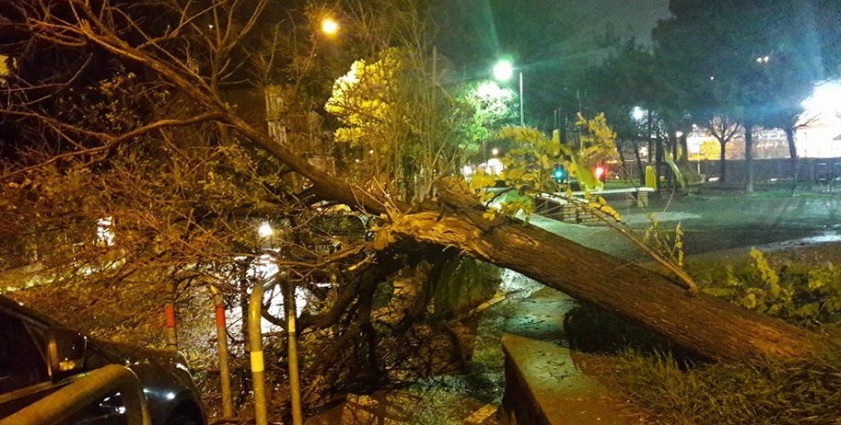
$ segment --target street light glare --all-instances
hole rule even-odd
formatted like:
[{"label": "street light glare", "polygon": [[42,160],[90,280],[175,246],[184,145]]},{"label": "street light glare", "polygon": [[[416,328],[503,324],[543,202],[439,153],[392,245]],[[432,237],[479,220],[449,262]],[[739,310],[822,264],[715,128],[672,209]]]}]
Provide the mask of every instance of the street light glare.
[{"label": "street light glare", "polygon": [[337,33],[339,29],[339,25],[338,22],[331,18],[326,18],[322,20],[321,26],[322,32],[328,35],[333,35]]},{"label": "street light glare", "polygon": [[632,116],[636,121],[641,121],[645,116],[645,110],[644,110],[638,106],[633,107]]},{"label": "street light glare", "polygon": [[499,81],[507,81],[513,76],[514,70],[513,63],[509,60],[501,60],[496,63],[493,69],[494,78]]}]

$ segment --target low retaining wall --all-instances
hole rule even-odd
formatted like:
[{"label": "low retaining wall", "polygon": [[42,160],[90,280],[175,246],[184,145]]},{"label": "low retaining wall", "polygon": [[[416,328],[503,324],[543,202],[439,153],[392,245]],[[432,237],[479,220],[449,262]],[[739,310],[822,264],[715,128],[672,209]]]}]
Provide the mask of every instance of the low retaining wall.
[{"label": "low retaining wall", "polygon": [[505,354],[505,368],[506,386],[503,398],[503,423],[509,425],[628,425],[636,423],[624,404],[594,379],[583,374],[575,365],[568,349],[549,343],[508,334],[502,336],[502,347]]}]

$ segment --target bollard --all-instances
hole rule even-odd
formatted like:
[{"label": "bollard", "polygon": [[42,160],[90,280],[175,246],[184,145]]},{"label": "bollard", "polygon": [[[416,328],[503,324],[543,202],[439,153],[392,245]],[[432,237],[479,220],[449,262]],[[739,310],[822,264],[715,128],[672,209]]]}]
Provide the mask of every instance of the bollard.
[{"label": "bollard", "polygon": [[253,385],[255,410],[255,421],[256,425],[268,425],[267,418],[267,413],[264,364],[262,346],[261,319],[262,301],[264,290],[263,286],[258,285],[253,288],[249,301],[248,318],[250,355]]},{"label": "bollard", "polygon": [[164,306],[165,320],[165,326],[164,330],[167,350],[177,351],[176,313],[173,301],[175,298],[176,286],[171,283],[166,283],[166,291],[168,298]]},{"label": "bollard", "polygon": [[291,402],[292,420],[293,425],[302,425],[302,413],[299,374],[299,366],[297,352],[296,317],[295,288],[294,284],[285,279],[285,275],[281,273],[280,278],[281,287],[284,294],[283,297],[284,307],[287,324],[288,356],[288,365],[290,382]]},{"label": "bollard", "polygon": [[227,335],[227,330],[224,299],[216,287],[210,286],[211,291],[215,308],[215,313],[219,361],[222,410],[223,419],[230,419],[234,416],[231,385],[231,379],[229,363],[229,353]]}]

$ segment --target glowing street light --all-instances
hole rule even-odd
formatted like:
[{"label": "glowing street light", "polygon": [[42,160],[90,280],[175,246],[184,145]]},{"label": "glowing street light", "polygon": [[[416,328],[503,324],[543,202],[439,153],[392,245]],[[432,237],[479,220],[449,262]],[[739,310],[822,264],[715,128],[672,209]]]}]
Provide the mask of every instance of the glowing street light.
[{"label": "glowing street light", "polygon": [[641,121],[645,116],[646,111],[640,107],[639,106],[635,106],[632,111],[632,117],[637,121]]},{"label": "glowing street light", "polygon": [[[501,59],[493,66],[493,74],[495,79],[501,82],[507,81],[513,76],[514,70],[513,63],[507,59]],[[519,87],[520,109],[520,126],[523,127],[524,125],[523,92],[523,73],[519,71]]]},{"label": "glowing street light", "polygon": [[511,61],[506,59],[502,59],[495,64],[493,68],[493,74],[495,79],[499,81],[508,81],[513,75],[514,69],[513,65]]},{"label": "glowing street light", "polygon": [[322,32],[328,35],[334,35],[339,32],[340,27],[337,21],[333,19],[328,17],[329,18],[324,18],[321,22],[321,28]]}]

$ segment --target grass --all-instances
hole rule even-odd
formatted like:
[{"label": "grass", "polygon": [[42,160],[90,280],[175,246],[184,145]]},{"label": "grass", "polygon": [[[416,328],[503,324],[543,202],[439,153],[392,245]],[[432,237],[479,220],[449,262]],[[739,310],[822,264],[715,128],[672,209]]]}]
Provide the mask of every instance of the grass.
[{"label": "grass", "polygon": [[810,424],[839,424],[841,408],[841,355],[829,352],[821,353],[807,362],[789,363],[762,362],[753,364],[715,363],[686,367],[667,354],[644,354],[639,351],[627,351],[616,358],[612,366],[618,371],[614,377],[627,396],[650,415],[650,419],[659,424],[711,424],[722,425],[769,424],[779,425]]}]

